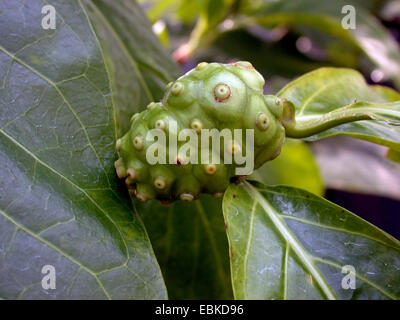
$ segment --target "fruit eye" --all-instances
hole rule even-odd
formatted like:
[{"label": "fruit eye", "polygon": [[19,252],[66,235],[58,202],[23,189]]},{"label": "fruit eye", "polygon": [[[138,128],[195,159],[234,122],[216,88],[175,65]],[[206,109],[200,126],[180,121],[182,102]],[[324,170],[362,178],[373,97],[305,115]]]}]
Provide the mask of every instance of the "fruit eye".
[{"label": "fruit eye", "polygon": [[181,82],[176,82],[172,85],[171,90],[171,91],[174,96],[178,96],[183,90],[184,86]]},{"label": "fruit eye", "polygon": [[220,83],[216,85],[213,90],[214,97],[216,101],[221,102],[227,100],[231,97],[231,92],[230,88],[227,84],[223,83]]},{"label": "fruit eye", "polygon": [[133,144],[136,150],[141,151],[144,147],[145,141],[144,143],[144,138],[141,136],[136,136],[133,140]]},{"label": "fruit eye", "polygon": [[160,119],[156,121],[155,124],[155,128],[163,130],[166,129],[166,125],[167,126],[165,121],[161,119]]},{"label": "fruit eye", "polygon": [[196,119],[195,119],[191,122],[190,126],[192,129],[196,131],[196,133],[200,133],[202,128],[202,124],[200,120]]},{"label": "fruit eye", "polygon": [[269,120],[266,114],[262,113],[259,113],[256,118],[256,125],[259,129],[260,131],[264,131],[268,128],[269,124]]},{"label": "fruit eye", "polygon": [[154,182],[154,186],[158,189],[164,189],[166,186],[166,182],[165,178],[160,176],[161,177],[157,177]]}]

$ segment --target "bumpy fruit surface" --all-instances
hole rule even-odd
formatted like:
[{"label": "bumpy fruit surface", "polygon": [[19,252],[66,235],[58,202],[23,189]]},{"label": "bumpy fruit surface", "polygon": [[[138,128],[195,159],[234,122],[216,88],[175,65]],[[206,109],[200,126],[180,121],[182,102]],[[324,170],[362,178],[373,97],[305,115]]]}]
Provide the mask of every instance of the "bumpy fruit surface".
[{"label": "bumpy fruit surface", "polygon": [[[167,85],[165,94],[161,102],[153,102],[148,105],[146,110],[132,117],[130,129],[116,144],[119,157],[115,164],[118,177],[124,179],[131,195],[143,202],[155,198],[166,204],[177,200],[190,201],[198,198],[203,193],[209,193],[215,196],[222,196],[230,182],[235,176],[235,169],[244,165],[233,164],[224,164],[224,152],[220,153],[221,158],[219,164],[188,163],[184,157],[177,156],[172,163],[150,165],[146,157],[146,151],[153,142],[146,141],[146,135],[151,128],[164,131],[169,142],[169,123],[176,120],[178,132],[183,129],[191,129],[201,141],[202,129],[230,129],[234,138],[233,129],[254,129],[254,169],[258,168],[265,162],[274,158],[279,154],[285,138],[285,130],[281,122],[282,114],[282,102],[272,96],[263,96],[264,79],[249,62],[242,61],[230,64],[208,63],[204,62],[175,81]],[[244,130],[242,143],[232,140],[232,153],[246,151]],[[176,141],[178,148],[187,142]],[[202,151],[199,143],[199,158]],[[167,160],[169,151],[167,148]]]}]

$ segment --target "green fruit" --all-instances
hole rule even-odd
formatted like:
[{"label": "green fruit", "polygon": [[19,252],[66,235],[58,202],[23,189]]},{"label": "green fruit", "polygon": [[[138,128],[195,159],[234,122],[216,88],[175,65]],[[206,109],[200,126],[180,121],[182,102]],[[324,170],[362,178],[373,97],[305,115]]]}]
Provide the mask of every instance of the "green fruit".
[{"label": "green fruit", "polygon": [[[118,178],[124,178],[131,195],[141,201],[145,201],[156,198],[164,204],[168,204],[176,200],[191,201],[200,197],[201,193],[209,193],[217,197],[221,197],[232,179],[236,176],[235,169],[243,166],[234,162],[224,164],[224,147],[220,149],[219,163],[201,163],[200,158],[205,149],[195,147],[199,157],[199,163],[190,162],[187,153],[174,155],[173,150],[165,149],[167,164],[150,164],[146,156],[152,143],[145,139],[150,129],[165,133],[167,143],[177,139],[177,134],[182,130],[200,141],[203,134],[202,129],[229,129],[233,136],[233,129],[254,129],[254,170],[265,162],[274,158],[279,154],[285,138],[285,130],[281,122],[283,113],[281,101],[272,96],[263,96],[264,79],[249,62],[244,61],[231,64],[207,63],[203,62],[174,82],[167,85],[165,94],[161,102],[153,102],[148,105],[146,110],[132,117],[130,130],[117,142],[116,146],[119,158],[115,163]],[[246,149],[245,131],[242,133],[243,142],[240,143],[234,139],[230,141],[226,151],[231,154],[242,154]],[[210,160],[217,155],[210,147]],[[178,150],[187,141],[177,141]],[[177,123],[176,133],[171,125],[173,120]],[[173,161],[168,162],[170,155]]]}]

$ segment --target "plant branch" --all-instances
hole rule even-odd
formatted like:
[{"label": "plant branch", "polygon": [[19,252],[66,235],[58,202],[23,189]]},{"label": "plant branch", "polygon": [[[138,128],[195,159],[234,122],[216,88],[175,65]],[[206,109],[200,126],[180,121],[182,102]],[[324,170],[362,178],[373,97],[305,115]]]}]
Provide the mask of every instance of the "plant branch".
[{"label": "plant branch", "polygon": [[363,120],[373,120],[384,121],[393,125],[400,125],[400,101],[382,104],[377,104],[361,102],[357,102],[337,109],[328,113],[320,115],[315,115],[295,116],[295,109],[293,104],[286,100],[284,102],[284,113],[282,121],[286,131],[286,136],[294,138],[303,138],[308,137],[329,129],[346,123]]}]

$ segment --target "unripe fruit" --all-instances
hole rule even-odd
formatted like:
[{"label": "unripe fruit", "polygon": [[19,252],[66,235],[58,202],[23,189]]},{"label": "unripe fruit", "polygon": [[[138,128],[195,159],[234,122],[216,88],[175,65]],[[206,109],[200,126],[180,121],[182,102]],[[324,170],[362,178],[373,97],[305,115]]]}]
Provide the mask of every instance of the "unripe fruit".
[{"label": "unripe fruit", "polygon": [[[175,81],[168,84],[162,102],[153,102],[148,105],[147,109],[131,118],[131,129],[115,144],[120,158],[114,163],[119,178],[124,179],[131,195],[142,201],[157,199],[165,206],[176,200],[191,201],[198,199],[202,193],[208,193],[216,197],[221,197],[232,179],[236,176],[236,169],[245,165],[239,165],[235,161],[224,163],[224,151],[233,156],[242,155],[247,152],[246,129],[254,129],[254,170],[265,162],[278,155],[284,142],[285,131],[281,122],[282,114],[282,103],[273,96],[263,96],[263,89],[265,81],[249,62],[242,61],[231,64],[208,63],[204,62]],[[225,138],[221,140],[220,150],[212,150],[212,143],[205,150],[202,145],[194,149],[198,154],[198,163],[193,162],[187,153],[174,152],[168,144],[165,151],[167,163],[150,163],[146,155],[152,146],[147,140],[147,134],[154,129],[165,134],[168,141],[176,140],[178,150],[187,142],[176,138],[184,128],[200,142],[204,135],[203,129],[216,129],[220,132],[225,129],[232,133],[234,129],[242,129],[242,142],[233,136],[224,147]],[[201,157],[205,151],[209,152],[208,163],[201,163]],[[172,121],[176,123],[176,129],[171,125]],[[159,150],[153,154],[159,156]],[[241,174],[240,180],[245,177]]]}]

